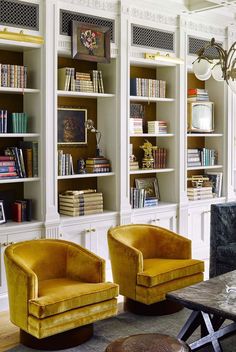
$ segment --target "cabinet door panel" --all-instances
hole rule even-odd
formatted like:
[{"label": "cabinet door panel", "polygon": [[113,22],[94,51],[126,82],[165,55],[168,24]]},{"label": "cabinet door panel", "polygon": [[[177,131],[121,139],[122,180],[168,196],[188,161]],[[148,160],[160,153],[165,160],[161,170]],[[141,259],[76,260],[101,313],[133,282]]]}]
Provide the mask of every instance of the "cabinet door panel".
[{"label": "cabinet door panel", "polygon": [[4,252],[7,245],[7,236],[1,236],[0,239],[0,294],[5,293],[7,290],[6,279],[5,275],[4,258]]},{"label": "cabinet door panel", "polygon": [[210,205],[205,205],[207,206],[202,206],[190,208],[188,212],[188,236],[192,241],[192,253],[193,257],[200,259],[209,259],[210,237]]},{"label": "cabinet door panel", "polygon": [[169,211],[167,212],[157,213],[155,212],[146,214],[138,215],[139,216],[135,215],[132,217],[132,223],[137,223],[149,224],[158,226],[169,229],[170,230],[175,232],[177,227],[176,220],[176,212],[174,211]]}]

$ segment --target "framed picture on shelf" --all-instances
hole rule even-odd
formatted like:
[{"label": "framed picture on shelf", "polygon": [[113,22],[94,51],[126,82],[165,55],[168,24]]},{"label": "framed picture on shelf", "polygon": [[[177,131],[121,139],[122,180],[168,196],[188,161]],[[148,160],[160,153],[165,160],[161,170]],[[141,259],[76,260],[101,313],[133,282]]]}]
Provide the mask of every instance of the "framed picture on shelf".
[{"label": "framed picture on shelf", "polygon": [[4,208],[4,204],[3,200],[0,200],[0,224],[2,224],[6,222],[6,218]]},{"label": "framed picture on shelf", "polygon": [[58,108],[58,144],[72,146],[83,145],[87,144],[87,129],[85,128],[85,124],[87,120],[87,110],[78,108]]},{"label": "framed picture on shelf", "polygon": [[155,198],[159,200],[160,198],[160,196],[158,182],[157,178],[151,177],[153,178],[139,178],[135,179],[135,184],[136,188],[141,189],[145,189],[146,193],[146,198]]},{"label": "framed picture on shelf", "polygon": [[110,28],[108,27],[100,26],[92,24],[75,21],[72,21],[72,57],[75,59],[98,62],[106,63],[110,62]]}]

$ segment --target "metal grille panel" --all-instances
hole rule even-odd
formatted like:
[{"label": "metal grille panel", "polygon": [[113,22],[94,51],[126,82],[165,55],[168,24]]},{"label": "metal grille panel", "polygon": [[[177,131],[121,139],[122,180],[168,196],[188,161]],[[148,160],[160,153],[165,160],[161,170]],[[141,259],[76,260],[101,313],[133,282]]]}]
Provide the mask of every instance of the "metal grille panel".
[{"label": "metal grille panel", "polygon": [[[191,55],[197,55],[197,52],[203,47],[210,42],[208,41],[194,37],[189,37],[188,40],[188,54]],[[216,48],[213,47],[206,49],[205,54],[211,59],[217,59],[218,57],[218,52]],[[222,46],[222,43],[218,43],[218,44]]]},{"label": "metal grille panel", "polygon": [[131,45],[151,48],[160,49],[172,52],[174,51],[174,33],[172,32],[161,31],[156,29],[145,27],[139,26],[132,24],[132,41]]},{"label": "metal grille panel", "polygon": [[8,26],[24,28],[37,31],[39,30],[39,5],[37,4],[28,3],[16,0],[0,0],[0,24],[3,25],[8,25]]},{"label": "metal grille panel", "polygon": [[110,28],[111,38],[111,42],[115,42],[114,27],[114,21],[109,19],[96,17],[94,16],[87,15],[76,13],[78,12],[73,12],[64,10],[60,10],[60,34],[62,35],[66,35],[71,36],[71,24],[73,20],[85,23],[95,24],[96,25],[108,27]]}]

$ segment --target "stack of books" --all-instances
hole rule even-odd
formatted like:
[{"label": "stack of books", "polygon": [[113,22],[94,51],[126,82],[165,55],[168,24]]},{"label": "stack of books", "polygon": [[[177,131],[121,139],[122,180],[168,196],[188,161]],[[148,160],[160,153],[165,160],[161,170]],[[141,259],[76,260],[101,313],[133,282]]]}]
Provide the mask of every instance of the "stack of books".
[{"label": "stack of books", "polygon": [[146,193],[145,189],[140,189],[132,187],[130,189],[130,203],[132,208],[134,209],[139,208],[143,208],[145,203]]},{"label": "stack of books", "polygon": [[66,191],[62,194],[59,194],[59,213],[64,215],[75,216],[80,216],[99,213],[103,212],[103,195],[101,192],[97,192],[96,189],[86,189],[84,190]]},{"label": "stack of books", "polygon": [[197,200],[208,199],[213,198],[212,187],[210,186],[206,187],[201,187],[197,188],[191,187],[187,188],[187,196],[189,200]]},{"label": "stack of books", "polygon": [[85,169],[87,173],[97,173],[110,172],[111,170],[111,166],[110,162],[107,158],[103,157],[92,157],[86,159]]},{"label": "stack of books", "polygon": [[138,134],[143,133],[143,119],[141,118],[131,118],[129,119],[130,123],[129,125],[130,127],[130,134]]},{"label": "stack of books", "polygon": [[75,91],[86,92],[94,92],[93,84],[90,73],[78,72],[76,72],[75,87]]},{"label": "stack of books", "polygon": [[134,103],[130,103],[130,118],[142,118],[140,119],[144,118],[145,111],[145,107],[141,104]]},{"label": "stack of books", "polygon": [[138,170],[139,169],[139,165],[138,161],[132,160],[129,161],[130,169],[131,170]]},{"label": "stack of books", "polygon": [[157,169],[166,168],[167,160],[167,149],[165,148],[153,147],[153,153],[154,163],[153,167]]},{"label": "stack of books", "polygon": [[30,221],[32,220],[32,199],[26,199],[22,200],[16,200],[12,205],[12,220],[17,222]]},{"label": "stack of books", "polygon": [[209,97],[208,92],[206,89],[193,88],[189,88],[191,89],[188,89],[188,101],[192,102],[197,101],[209,101]]},{"label": "stack of books", "polygon": [[17,172],[16,167],[15,157],[13,156],[6,156],[1,155],[0,158],[0,179],[13,178],[17,178],[19,177]]},{"label": "stack of books", "polygon": [[167,122],[165,121],[148,121],[148,133],[151,134],[166,134],[167,132]]},{"label": "stack of books", "polygon": [[12,113],[11,117],[12,119],[12,132],[15,133],[27,133],[28,118],[28,114],[26,113]]},{"label": "stack of books", "polygon": [[191,149],[188,149],[187,152],[187,167],[192,167],[201,166],[201,162],[199,149],[195,148]]},{"label": "stack of books", "polygon": [[58,176],[73,175],[74,175],[74,172],[72,155],[67,153],[64,154],[63,150],[58,150]]},{"label": "stack of books", "polygon": [[74,90],[74,81],[75,69],[71,67],[64,67],[58,69],[58,89],[61,90],[67,91],[72,90]]},{"label": "stack of books", "polygon": [[22,88],[26,88],[27,86],[27,67],[25,66],[16,65],[8,64],[1,64],[0,62],[0,72],[1,76],[0,81],[0,87]]}]

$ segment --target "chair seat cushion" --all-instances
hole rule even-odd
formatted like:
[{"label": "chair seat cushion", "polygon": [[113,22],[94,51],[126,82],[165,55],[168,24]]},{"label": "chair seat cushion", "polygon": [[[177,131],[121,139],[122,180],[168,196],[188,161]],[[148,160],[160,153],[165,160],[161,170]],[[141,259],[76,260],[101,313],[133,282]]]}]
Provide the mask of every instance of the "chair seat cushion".
[{"label": "chair seat cushion", "polygon": [[70,310],[92,304],[110,300],[118,295],[118,285],[111,283],[90,283],[80,282],[66,278],[60,278],[58,279],[52,279],[39,282],[39,297],[29,301],[29,313],[38,318],[44,318]]},{"label": "chair seat cushion", "polygon": [[192,259],[170,259],[156,258],[154,259],[144,259],[143,264],[144,271],[137,275],[137,284],[147,287],[151,287],[176,279],[181,278],[195,274],[200,273],[204,271],[204,265],[203,261]]},{"label": "chair seat cushion", "polygon": [[235,260],[236,254],[236,243],[228,243],[227,245],[223,246],[218,246],[217,249],[217,257],[219,262],[225,263],[231,266],[233,271],[233,269],[236,269],[236,264]]}]

